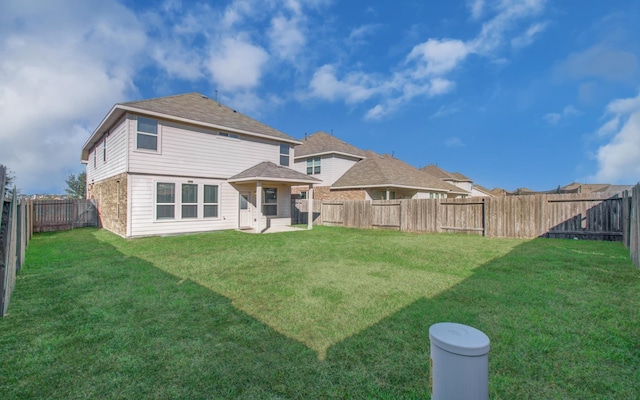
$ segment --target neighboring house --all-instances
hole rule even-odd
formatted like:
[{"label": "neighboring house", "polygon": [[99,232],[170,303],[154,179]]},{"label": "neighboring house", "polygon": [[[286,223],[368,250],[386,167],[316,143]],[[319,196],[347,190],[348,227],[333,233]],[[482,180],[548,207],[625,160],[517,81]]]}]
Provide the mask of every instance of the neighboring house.
[{"label": "neighboring house", "polygon": [[[294,170],[319,178],[321,182],[314,187],[316,200],[365,200],[423,198],[439,198],[469,196],[469,192],[434,178],[403,162],[388,155],[382,156],[370,151],[364,151],[324,132],[317,132],[301,140],[303,142],[295,147]],[[293,191],[303,198],[309,197],[302,187]]]},{"label": "neighboring house", "polygon": [[626,190],[632,191],[633,185],[622,185],[600,184],[582,184],[575,182],[558,188],[556,192],[561,193],[615,193],[622,192]]},{"label": "neighboring house", "polygon": [[81,158],[87,169],[87,198],[97,199],[103,228],[125,237],[132,237],[230,229],[248,229],[260,232],[272,226],[291,224],[290,187],[304,185],[310,190],[319,180],[291,169],[294,155],[293,147],[300,141],[196,92],[182,95],[115,104],[83,146]]},{"label": "neighboring house", "polygon": [[467,192],[472,193],[473,187],[473,181],[469,178],[459,173],[455,172],[448,172],[440,168],[437,165],[431,164],[420,169],[420,170],[440,179],[443,181],[456,186],[466,191]]},{"label": "neighboring house", "polygon": [[473,184],[471,195],[471,197],[494,197],[493,192],[488,189],[482,186],[477,184]]}]

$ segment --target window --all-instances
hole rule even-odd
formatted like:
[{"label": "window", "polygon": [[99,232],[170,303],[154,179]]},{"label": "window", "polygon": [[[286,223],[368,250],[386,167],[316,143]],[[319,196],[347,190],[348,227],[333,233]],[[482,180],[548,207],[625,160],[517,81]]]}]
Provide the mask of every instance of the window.
[{"label": "window", "polygon": [[93,162],[94,160],[93,164],[94,170],[97,166],[97,148],[98,147],[94,148],[93,155]]},{"label": "window", "polygon": [[286,144],[280,144],[280,165],[283,166],[287,166],[287,168],[290,164],[289,162],[290,158],[289,153],[290,155],[290,146]]},{"label": "window", "polygon": [[264,188],[263,191],[263,214],[267,216],[273,216],[277,215],[277,188]]},{"label": "window", "polygon": [[144,117],[138,115],[137,122],[137,149],[153,150],[157,152],[158,146],[158,127],[157,120]]},{"label": "window", "polygon": [[198,185],[194,184],[182,184],[182,197],[181,216],[183,219],[192,218],[197,218],[197,209],[198,205],[197,194]]},{"label": "window", "polygon": [[306,191],[301,191],[300,194],[300,199],[307,199],[308,192]]},{"label": "window", "polygon": [[106,164],[107,158],[107,139],[105,136],[105,139],[103,141],[103,160]]},{"label": "window", "polygon": [[218,185],[204,185],[204,208],[203,212],[204,218],[218,218]]},{"label": "window", "polygon": [[232,138],[238,139],[239,138],[237,134],[222,132],[218,132],[219,136],[227,137]]},{"label": "window", "polygon": [[321,158],[319,157],[314,157],[316,158],[311,158],[307,159],[307,175],[313,175],[320,174],[321,172]]},{"label": "window", "polygon": [[175,183],[163,183],[157,182],[156,206],[157,210],[157,219],[175,219]]}]

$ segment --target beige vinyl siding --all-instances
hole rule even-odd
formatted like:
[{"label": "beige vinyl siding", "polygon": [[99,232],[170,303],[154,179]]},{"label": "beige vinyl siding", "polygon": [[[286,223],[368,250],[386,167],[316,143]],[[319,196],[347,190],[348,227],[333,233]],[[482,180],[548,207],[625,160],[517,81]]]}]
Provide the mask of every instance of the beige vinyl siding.
[{"label": "beige vinyl siding", "polygon": [[104,139],[97,143],[96,147],[90,152],[87,167],[87,177],[88,183],[97,182],[122,173],[126,171],[127,137],[127,120],[123,118],[111,129],[109,134],[106,138],[107,142],[107,159],[105,163],[103,153],[103,143]]},{"label": "beige vinyl siding", "polygon": [[[326,155],[321,157],[321,173],[312,175],[314,177],[322,180],[321,186],[330,186],[343,175],[354,165],[357,163],[358,159],[339,155]],[[293,169],[304,174],[307,172],[307,157],[300,160],[296,160]]]},{"label": "beige vinyl siding", "polygon": [[240,135],[238,139],[220,136],[216,131],[159,120],[159,147],[161,151],[157,153],[135,150],[135,143],[136,136],[135,127],[135,116],[133,116],[131,133],[129,137],[130,144],[129,165],[129,171],[133,173],[151,173],[161,175],[170,175],[202,177],[228,178],[264,161],[270,161],[279,165],[280,153],[280,144],[275,141],[271,141]]},{"label": "beige vinyl siding", "polygon": [[[216,230],[233,229],[238,228],[238,214],[239,192],[224,180],[172,177],[163,176],[129,175],[130,187],[130,200],[131,214],[129,235],[133,237],[155,235],[210,231]],[[155,208],[156,204],[156,182],[175,183],[176,215],[174,220],[156,220]],[[198,185],[198,218],[192,219],[180,219],[180,193],[182,183],[192,183]],[[203,185],[218,185],[218,218],[203,218],[202,209]]]}]

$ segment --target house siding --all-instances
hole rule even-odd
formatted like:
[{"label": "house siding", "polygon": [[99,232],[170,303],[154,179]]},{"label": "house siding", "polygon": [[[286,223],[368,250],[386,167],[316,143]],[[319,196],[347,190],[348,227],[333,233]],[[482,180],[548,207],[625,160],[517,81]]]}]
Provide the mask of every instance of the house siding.
[{"label": "house siding", "polygon": [[218,131],[166,121],[159,120],[159,145],[160,151],[156,153],[136,150],[136,124],[135,115],[131,115],[131,133],[129,137],[129,146],[131,150],[129,156],[129,172],[134,173],[147,173],[151,172],[158,175],[166,175],[211,178],[228,178],[241,172],[263,161],[270,161],[279,165],[280,157],[280,142],[259,139],[240,135],[239,139],[218,136]]},{"label": "house siding", "polygon": [[126,173],[122,173],[115,176],[88,185],[87,198],[97,200],[98,204],[100,224],[103,228],[121,236],[126,236],[127,232],[127,222],[128,198],[127,194],[128,183],[127,181],[128,177]]},{"label": "house siding", "polygon": [[124,117],[110,129],[108,135],[105,135],[107,143],[107,157],[105,162],[103,152],[103,144],[104,138],[93,148],[89,154],[89,159],[86,168],[87,180],[88,184],[95,183],[120,174],[126,172],[127,137],[128,125],[127,121]]},{"label": "house siding", "polygon": [[[156,175],[134,175],[129,176],[131,191],[130,195],[131,201],[131,237],[199,232],[217,230],[234,229],[238,227],[238,213],[239,193],[234,187],[224,180]],[[156,184],[159,182],[175,184],[176,198],[175,210],[176,218],[172,220],[156,220]],[[198,219],[180,219],[180,206],[181,186],[184,183],[198,184]],[[219,186],[218,218],[202,218],[202,200],[203,192],[202,188],[204,184]]]},{"label": "house siding", "polygon": [[[349,170],[354,165],[358,162],[359,159],[347,157],[339,155],[327,155],[321,157],[321,173],[317,175],[311,175],[314,177],[321,180],[323,186],[330,186]],[[301,160],[297,160],[294,164],[293,169],[306,175],[306,163],[308,158],[315,158],[313,157],[308,157]]]}]

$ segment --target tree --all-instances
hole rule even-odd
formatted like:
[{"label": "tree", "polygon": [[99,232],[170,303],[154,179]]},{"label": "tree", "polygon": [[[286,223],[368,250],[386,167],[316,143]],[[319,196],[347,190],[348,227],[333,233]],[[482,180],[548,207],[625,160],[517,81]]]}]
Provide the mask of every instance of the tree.
[{"label": "tree", "polygon": [[77,175],[71,173],[67,179],[66,178],[67,187],[65,190],[68,195],[75,198],[80,198],[82,199],[86,197],[86,172],[82,172]]}]

